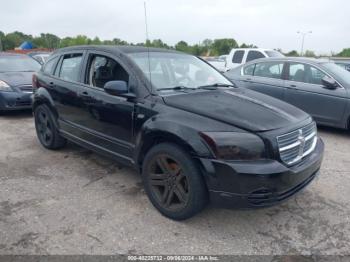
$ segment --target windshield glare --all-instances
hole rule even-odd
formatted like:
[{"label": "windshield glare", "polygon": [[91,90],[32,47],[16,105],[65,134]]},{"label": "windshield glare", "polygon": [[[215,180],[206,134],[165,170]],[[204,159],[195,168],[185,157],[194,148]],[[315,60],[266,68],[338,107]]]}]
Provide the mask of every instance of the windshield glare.
[{"label": "windshield glare", "polygon": [[275,51],[265,51],[265,53],[266,53],[268,57],[284,57],[284,55],[279,52]]},{"label": "windshield glare", "polygon": [[229,85],[232,83],[210,66],[196,57],[191,55],[161,52],[143,52],[141,53],[134,53],[128,54],[131,58],[140,68],[148,79],[149,81],[151,77],[152,86],[153,86],[158,90],[180,87],[197,88],[201,86],[216,84],[222,84]]},{"label": "windshield glare", "polygon": [[0,56],[0,72],[11,72],[38,71],[40,68],[40,64],[33,59],[29,57],[23,56],[15,56],[9,55],[11,56]]},{"label": "windshield glare", "polygon": [[348,85],[350,85],[350,72],[339,66],[334,63],[328,62],[327,63],[323,63],[323,66],[327,69],[335,76],[336,80],[338,80],[338,78],[343,82]]}]

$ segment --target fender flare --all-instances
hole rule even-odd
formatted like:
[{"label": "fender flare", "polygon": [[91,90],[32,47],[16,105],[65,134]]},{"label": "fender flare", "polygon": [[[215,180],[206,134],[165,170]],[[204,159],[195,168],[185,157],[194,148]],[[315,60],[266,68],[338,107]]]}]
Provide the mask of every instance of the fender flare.
[{"label": "fender flare", "polygon": [[134,154],[134,159],[136,164],[140,166],[145,155],[150,148],[156,144],[160,142],[171,142],[176,144],[187,150],[189,154],[195,157],[213,157],[208,147],[205,143],[201,138],[198,132],[195,128],[183,124],[178,122],[172,118],[168,118],[172,120],[165,119],[165,117],[147,119],[143,125],[140,131],[136,136],[136,140]]}]

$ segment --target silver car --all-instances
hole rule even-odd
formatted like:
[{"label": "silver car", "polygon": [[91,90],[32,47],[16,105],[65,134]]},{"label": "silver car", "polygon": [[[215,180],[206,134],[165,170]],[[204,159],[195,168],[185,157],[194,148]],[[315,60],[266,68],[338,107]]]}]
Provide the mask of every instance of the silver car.
[{"label": "silver car", "polygon": [[318,124],[340,128],[349,129],[350,125],[350,73],[332,62],[322,60],[305,58],[289,58],[268,58],[256,60],[226,72],[225,75],[234,83],[238,86],[248,88],[277,98],[285,101],[300,108],[311,115]]}]

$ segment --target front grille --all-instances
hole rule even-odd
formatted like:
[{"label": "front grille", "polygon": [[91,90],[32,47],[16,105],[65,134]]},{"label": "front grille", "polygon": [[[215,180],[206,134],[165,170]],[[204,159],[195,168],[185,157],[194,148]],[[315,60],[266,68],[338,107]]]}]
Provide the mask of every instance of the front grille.
[{"label": "front grille", "polygon": [[17,87],[23,92],[30,93],[34,92],[33,91],[33,87],[30,85],[25,85]]},{"label": "front grille", "polygon": [[314,122],[304,127],[294,131],[277,137],[278,146],[281,160],[288,165],[292,165],[300,161],[314,150],[317,142],[317,128]]}]

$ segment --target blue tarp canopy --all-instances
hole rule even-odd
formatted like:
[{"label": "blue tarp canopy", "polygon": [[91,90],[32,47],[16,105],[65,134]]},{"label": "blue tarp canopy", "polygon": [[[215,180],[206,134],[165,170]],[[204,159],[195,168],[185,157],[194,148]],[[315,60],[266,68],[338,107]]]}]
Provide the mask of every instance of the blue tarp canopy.
[{"label": "blue tarp canopy", "polygon": [[26,41],[22,43],[19,48],[23,50],[33,49],[33,46],[31,42]]}]

